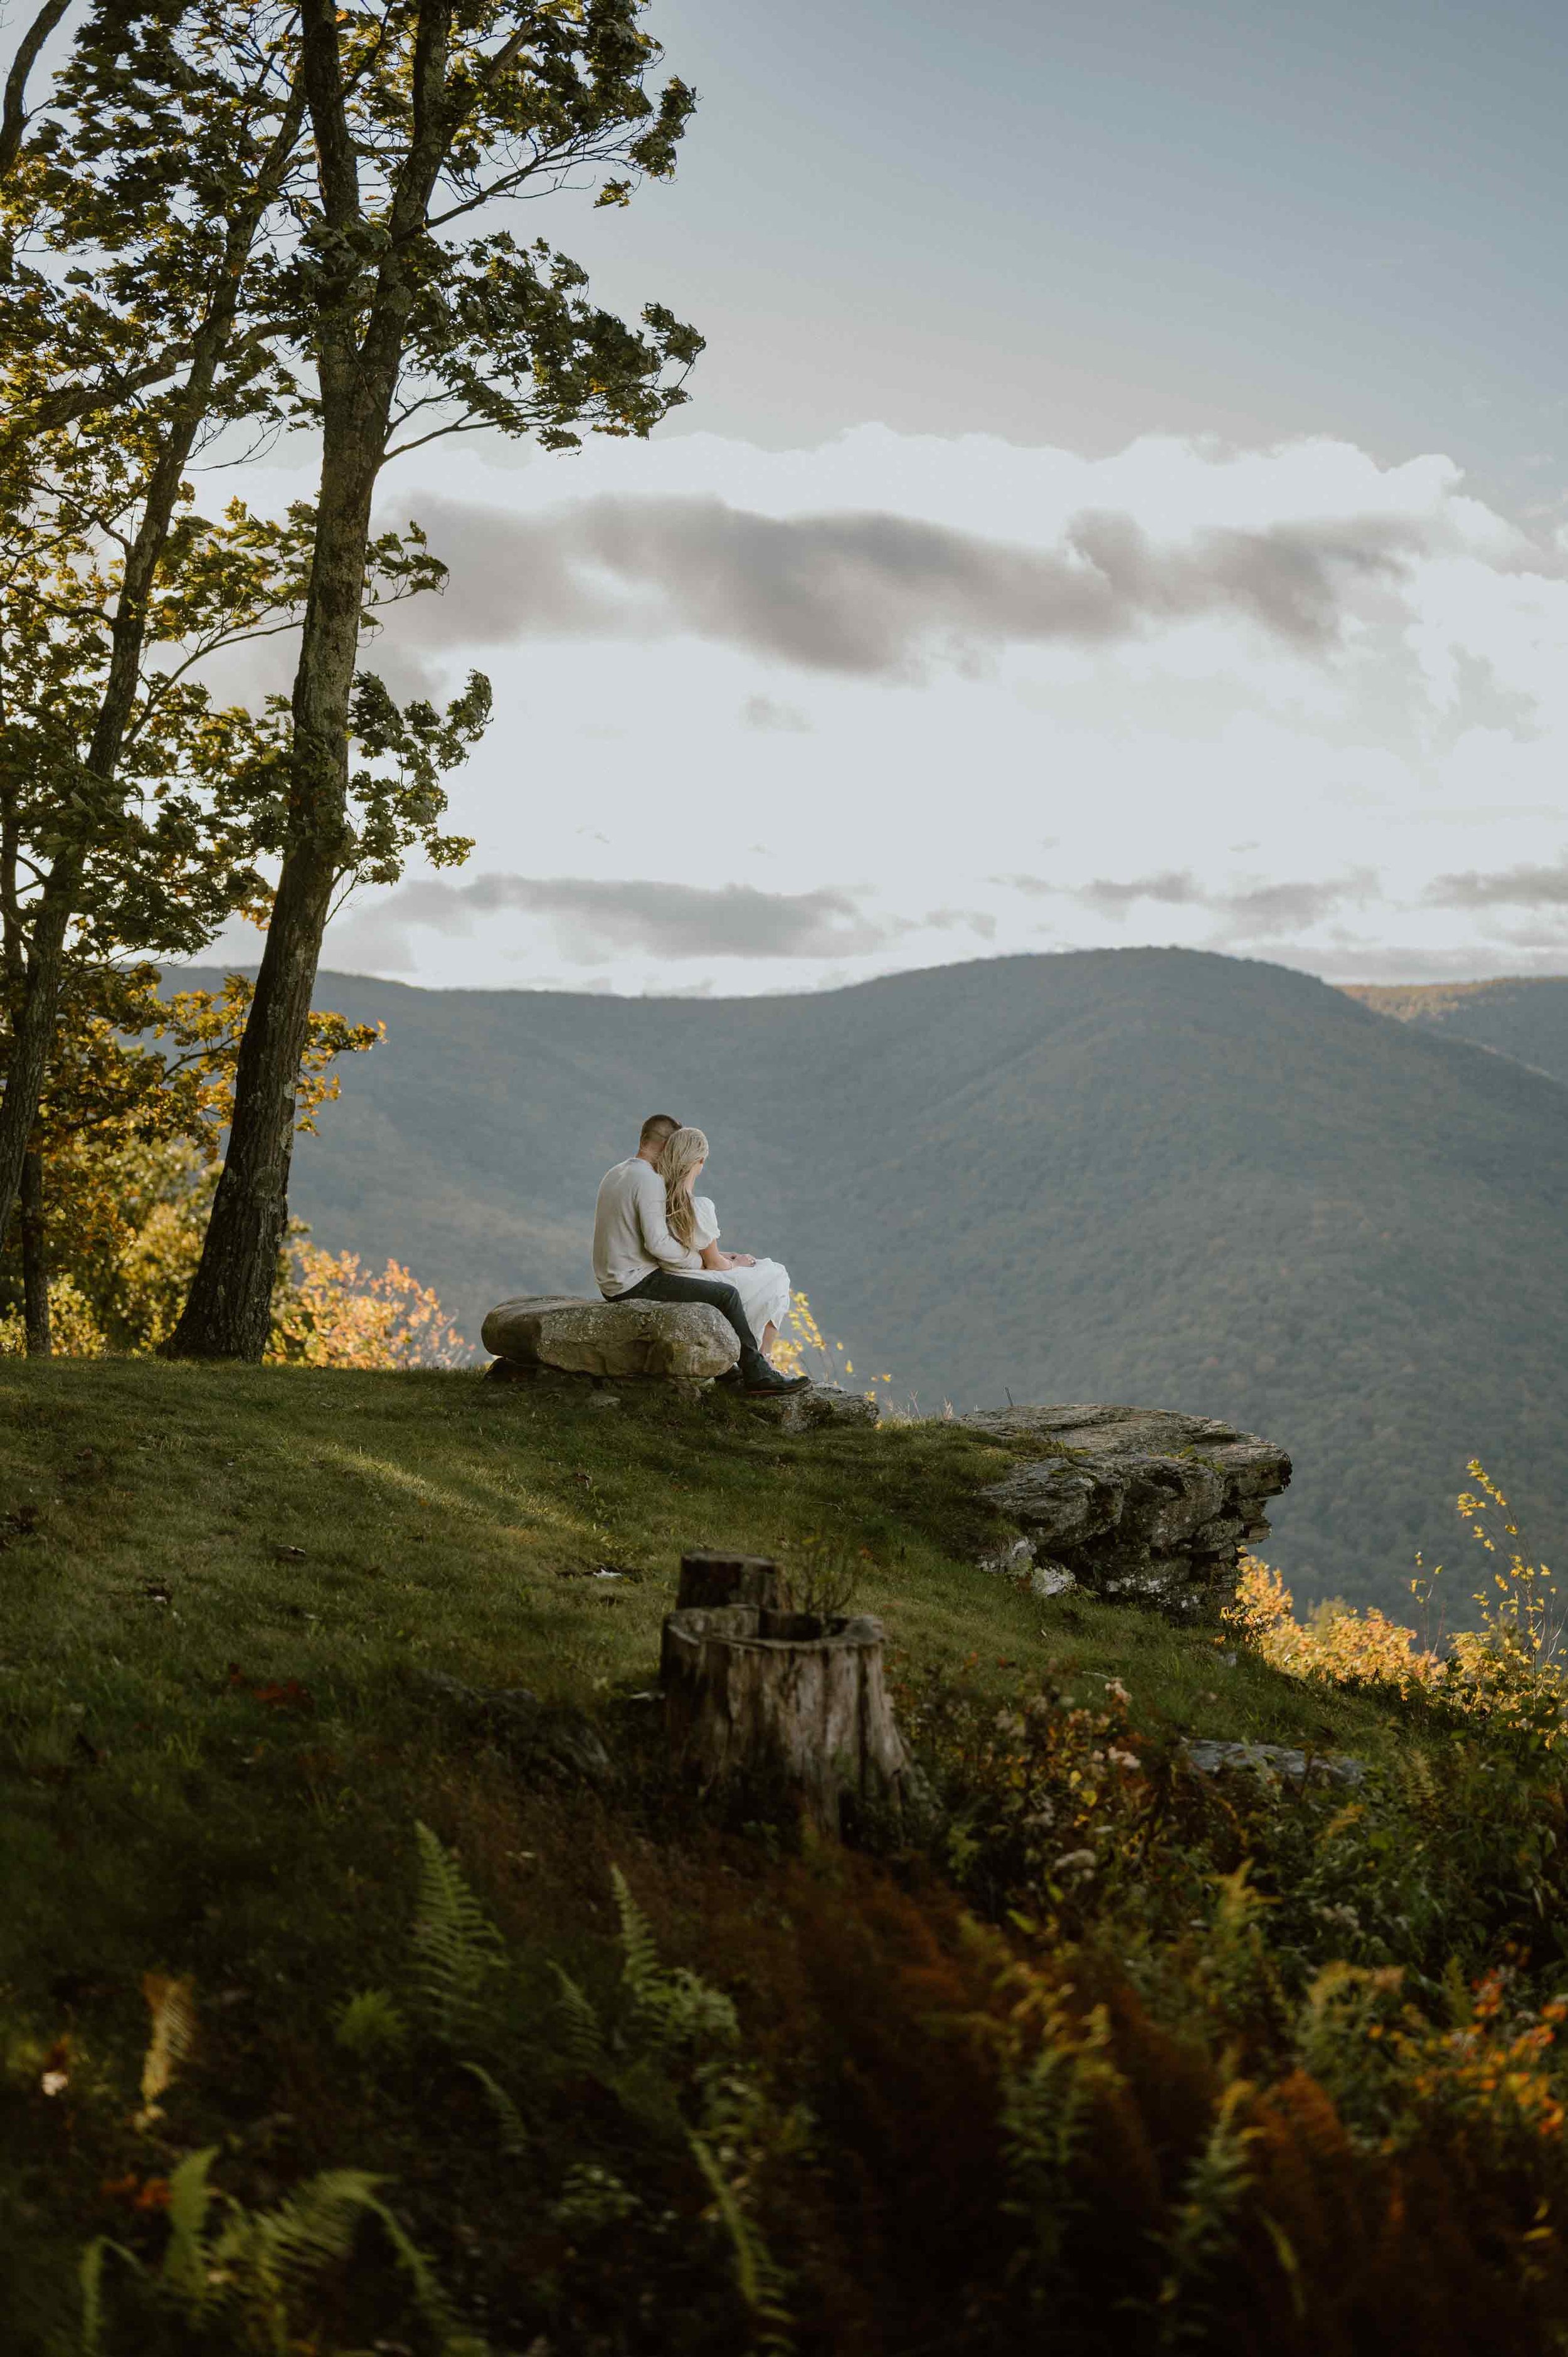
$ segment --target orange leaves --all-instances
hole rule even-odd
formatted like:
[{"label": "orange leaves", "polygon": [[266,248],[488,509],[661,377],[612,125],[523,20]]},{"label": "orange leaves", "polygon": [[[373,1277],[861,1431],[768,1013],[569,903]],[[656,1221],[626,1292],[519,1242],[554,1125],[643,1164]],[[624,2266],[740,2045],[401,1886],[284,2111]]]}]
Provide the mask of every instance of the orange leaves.
[{"label": "orange leaves", "polygon": [[297,1679],[255,1682],[248,1678],[237,1663],[231,1663],[225,1674],[230,1691],[242,1693],[270,1710],[307,1713],[315,1709],[314,1698],[309,1688]]},{"label": "orange leaves", "polygon": [[358,1255],[347,1252],[334,1255],[300,1236],[294,1243],[295,1275],[274,1297],[273,1330],[266,1355],[271,1361],[331,1367],[377,1370],[456,1366],[463,1362],[468,1347],[450,1324],[434,1290],[421,1286],[407,1268],[390,1259],[379,1277],[364,1270]]}]

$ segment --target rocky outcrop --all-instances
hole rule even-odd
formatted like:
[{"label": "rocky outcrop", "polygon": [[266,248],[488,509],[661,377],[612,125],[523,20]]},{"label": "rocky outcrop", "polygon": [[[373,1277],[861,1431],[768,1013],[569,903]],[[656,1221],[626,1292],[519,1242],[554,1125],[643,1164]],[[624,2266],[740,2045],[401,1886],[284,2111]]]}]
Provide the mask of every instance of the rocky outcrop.
[{"label": "rocky outcrop", "polygon": [[701,1384],[725,1373],[738,1363],[739,1347],[735,1333],[719,1310],[711,1305],[592,1301],[564,1297],[526,1297],[501,1304],[487,1315],[481,1331],[483,1346],[509,1366],[531,1372],[544,1371],[620,1381],[649,1377]]},{"label": "rocky outcrop", "polygon": [[1308,1781],[1352,1788],[1365,1782],[1366,1764],[1352,1756],[1341,1754],[1308,1754],[1304,1750],[1267,1743],[1212,1738],[1188,1738],[1180,1747],[1189,1767],[1200,1773],[1212,1775],[1233,1770],[1276,1777],[1305,1785]]},{"label": "rocky outcrop", "polygon": [[775,1397],[749,1398],[747,1404],[753,1412],[793,1433],[830,1425],[873,1426],[880,1421],[877,1401],[870,1395],[846,1393],[840,1385],[812,1382],[806,1389]]},{"label": "rocky outcrop", "polygon": [[1121,1406],[1073,1405],[975,1412],[958,1421],[1006,1445],[1020,1456],[1014,1470],[984,1493],[1022,1535],[987,1559],[993,1567],[1026,1575],[1046,1596],[1076,1584],[1104,1597],[1149,1603],[1178,1619],[1204,1617],[1233,1590],[1240,1548],[1267,1535],[1263,1502],[1287,1487],[1292,1470],[1288,1455],[1275,1445],[1214,1419]]}]

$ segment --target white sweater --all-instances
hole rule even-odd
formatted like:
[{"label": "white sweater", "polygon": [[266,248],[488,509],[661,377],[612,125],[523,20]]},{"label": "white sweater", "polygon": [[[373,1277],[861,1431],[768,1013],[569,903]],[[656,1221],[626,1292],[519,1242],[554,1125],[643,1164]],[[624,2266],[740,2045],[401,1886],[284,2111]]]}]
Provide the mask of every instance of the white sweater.
[{"label": "white sweater", "polygon": [[702,1273],[701,1254],[681,1244],[668,1229],[663,1183],[650,1164],[638,1157],[616,1165],[602,1179],[596,1200],[593,1252],[594,1275],[604,1297],[615,1299],[659,1268],[672,1273]]}]

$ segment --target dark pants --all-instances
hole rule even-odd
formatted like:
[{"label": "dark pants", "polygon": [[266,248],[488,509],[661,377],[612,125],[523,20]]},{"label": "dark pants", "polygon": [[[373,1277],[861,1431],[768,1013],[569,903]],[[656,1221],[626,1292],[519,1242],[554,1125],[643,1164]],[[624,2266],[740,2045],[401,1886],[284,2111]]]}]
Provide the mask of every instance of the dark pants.
[{"label": "dark pants", "polygon": [[742,1369],[748,1372],[761,1358],[758,1344],[746,1318],[737,1290],[720,1277],[698,1278],[657,1269],[626,1292],[614,1297],[618,1303],[641,1299],[674,1303],[711,1303],[731,1325],[740,1343]]}]

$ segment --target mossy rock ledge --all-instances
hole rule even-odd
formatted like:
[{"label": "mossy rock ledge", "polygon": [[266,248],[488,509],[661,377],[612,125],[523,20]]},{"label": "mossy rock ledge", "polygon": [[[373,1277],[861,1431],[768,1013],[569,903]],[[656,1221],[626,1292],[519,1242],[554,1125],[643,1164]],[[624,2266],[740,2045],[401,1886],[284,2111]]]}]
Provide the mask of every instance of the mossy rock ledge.
[{"label": "mossy rock ledge", "polygon": [[1293,1464],[1283,1448],[1228,1424],[1171,1411],[1079,1404],[978,1411],[957,1421],[1013,1448],[1020,1462],[984,1495],[1021,1533],[1015,1541],[983,1558],[988,1567],[1025,1577],[1042,1597],[1081,1587],[1103,1598],[1144,1604],[1185,1620],[1212,1618],[1234,1592],[1241,1552],[1268,1534],[1264,1502],[1288,1487]]}]

